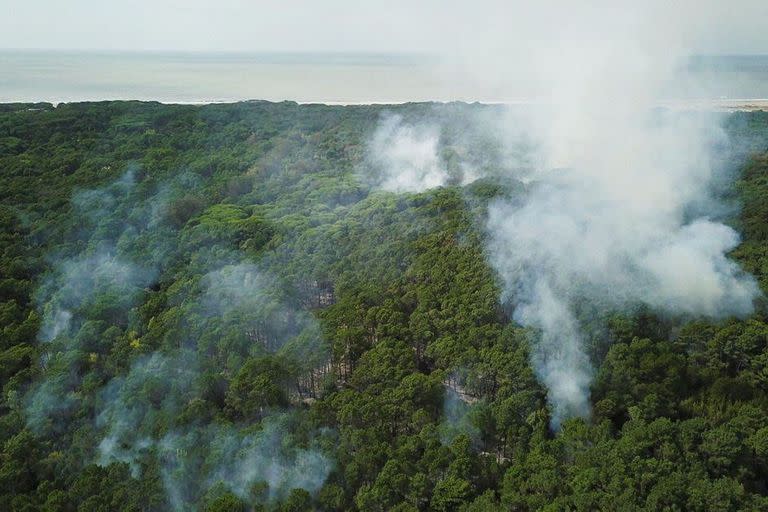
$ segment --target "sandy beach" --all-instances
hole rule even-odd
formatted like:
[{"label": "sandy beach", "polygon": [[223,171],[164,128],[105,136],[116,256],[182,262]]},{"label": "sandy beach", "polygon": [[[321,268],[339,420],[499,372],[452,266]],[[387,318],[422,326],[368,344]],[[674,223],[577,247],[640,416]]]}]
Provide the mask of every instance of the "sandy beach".
[{"label": "sandy beach", "polygon": [[725,99],[703,100],[691,100],[666,102],[661,106],[678,109],[687,110],[691,110],[733,112],[764,111],[768,111],[768,98],[758,98],[756,99]]}]

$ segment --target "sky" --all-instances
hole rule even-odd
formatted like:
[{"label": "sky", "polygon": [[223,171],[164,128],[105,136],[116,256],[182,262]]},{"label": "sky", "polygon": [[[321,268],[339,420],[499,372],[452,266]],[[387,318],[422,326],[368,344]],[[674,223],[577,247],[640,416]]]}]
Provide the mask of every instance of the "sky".
[{"label": "sky", "polygon": [[[113,50],[274,52],[448,53],[465,51],[465,47],[504,45],[516,40],[535,41],[537,37],[551,37],[580,19],[603,20],[603,12],[614,10],[632,11],[637,2],[569,1],[542,0],[537,2],[486,0],[465,1],[449,0],[257,0],[145,0],[123,1],[85,0],[0,0],[0,48],[16,48]],[[642,5],[657,4],[654,14],[660,23],[668,22],[669,14],[694,34],[689,44],[692,51],[703,54],[768,54],[768,3],[764,0],[732,0],[728,2],[709,0],[646,0]]]}]

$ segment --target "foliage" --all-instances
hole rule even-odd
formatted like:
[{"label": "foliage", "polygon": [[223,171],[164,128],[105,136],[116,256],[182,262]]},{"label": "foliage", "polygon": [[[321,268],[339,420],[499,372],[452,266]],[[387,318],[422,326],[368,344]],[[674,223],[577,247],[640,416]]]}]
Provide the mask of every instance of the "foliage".
[{"label": "foliage", "polygon": [[[529,333],[510,322],[483,251],[485,206],[497,195],[525,193],[487,180],[402,196],[372,190],[360,180],[366,138],[384,106],[337,107],[258,102],[200,106],[131,102],[9,105],[0,107],[0,444],[0,510],[92,511],[194,509],[214,511],[288,510],[766,510],[768,501],[768,323],[763,306],[749,319],[713,323],[691,318],[657,318],[648,311],[611,319],[592,349],[596,373],[591,421],[569,420],[557,434],[549,430],[545,396],[528,363]],[[768,289],[768,143],[768,114],[752,113],[735,117],[728,129],[754,152],[730,193],[743,206],[732,222],[745,238],[732,255]],[[241,480],[253,467],[248,457],[320,465],[328,474],[317,488],[295,475],[280,486],[264,475]],[[456,117],[480,106],[418,104],[386,107],[403,115]],[[56,328],[55,308],[71,316],[66,328]],[[104,418],[132,418],[123,430]],[[106,449],[103,442],[117,436],[123,441]]]}]

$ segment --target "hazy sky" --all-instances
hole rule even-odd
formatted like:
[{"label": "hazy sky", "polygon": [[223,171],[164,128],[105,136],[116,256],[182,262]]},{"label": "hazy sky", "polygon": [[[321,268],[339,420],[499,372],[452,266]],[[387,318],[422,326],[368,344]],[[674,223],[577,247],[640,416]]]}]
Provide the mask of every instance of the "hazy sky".
[{"label": "hazy sky", "polygon": [[[486,42],[514,40],[514,37],[530,39],[549,31],[555,33],[586,12],[592,13],[617,9],[632,10],[633,4],[646,2],[559,1],[435,0],[252,0],[143,0],[125,1],[93,0],[0,0],[0,48],[104,49],[214,51],[275,51],[412,52],[435,53],[478,39]],[[768,53],[768,0],[714,0],[667,0],[659,5],[670,4],[687,26],[697,32],[692,49],[701,53]],[[666,19],[665,6],[655,12],[662,22]]]}]

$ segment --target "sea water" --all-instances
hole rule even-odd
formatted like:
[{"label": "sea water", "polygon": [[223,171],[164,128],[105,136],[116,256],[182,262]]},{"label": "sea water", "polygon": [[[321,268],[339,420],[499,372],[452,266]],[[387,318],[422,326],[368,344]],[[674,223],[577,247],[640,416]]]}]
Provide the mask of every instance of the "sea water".
[{"label": "sea water", "polygon": [[[89,52],[29,50],[0,50],[0,102],[41,101],[62,102],[123,99],[153,100],[169,103],[204,103],[259,99],[274,101],[290,100],[300,102],[343,103],[395,103],[411,101],[446,101],[525,102],[530,99],[524,92],[508,88],[484,89],[482,80],[465,80],[456,77],[437,59],[427,56],[371,54],[179,53]],[[671,82],[668,92],[670,99],[701,100],[768,99],[768,56],[696,57],[687,64],[685,78]],[[705,87],[689,87],[690,83],[705,84]]]}]

